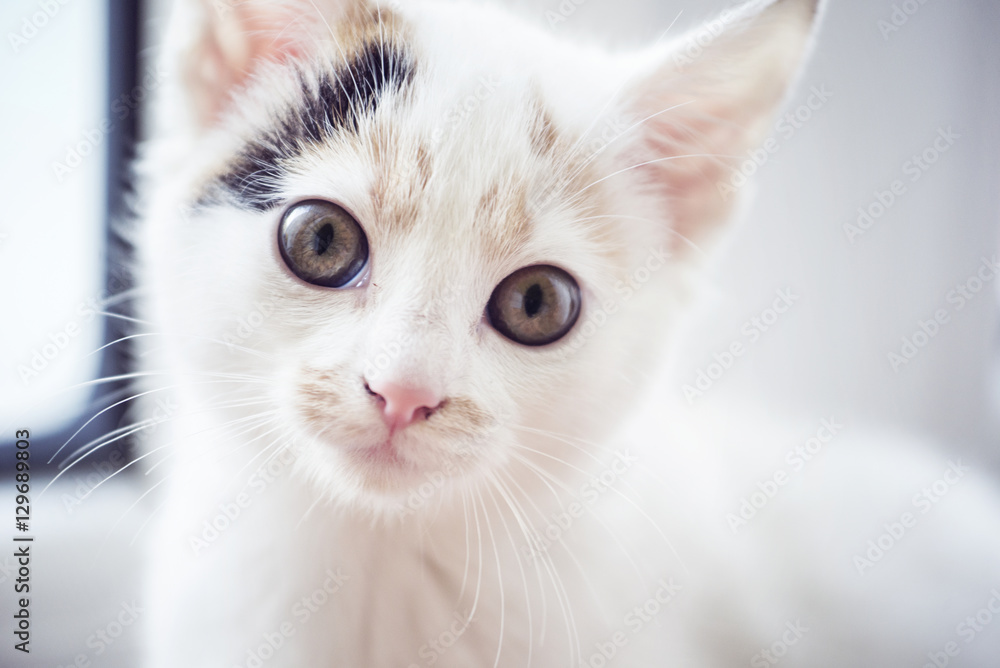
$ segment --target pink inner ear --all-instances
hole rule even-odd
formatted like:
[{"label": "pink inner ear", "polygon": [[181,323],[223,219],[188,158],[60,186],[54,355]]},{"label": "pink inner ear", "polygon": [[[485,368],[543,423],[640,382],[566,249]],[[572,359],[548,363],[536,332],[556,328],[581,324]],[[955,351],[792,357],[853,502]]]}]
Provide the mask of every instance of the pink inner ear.
[{"label": "pink inner ear", "polygon": [[[669,243],[679,249],[689,245],[679,235],[696,244],[710,240],[729,216],[737,196],[724,187],[745,153],[766,139],[769,124],[802,57],[815,13],[815,3],[786,1],[748,5],[724,22],[724,30],[706,43],[697,41],[705,36],[695,32],[687,39],[650,54],[653,61],[633,87],[629,109],[641,118],[650,118],[643,126],[637,152],[623,167],[649,162],[638,170],[647,186],[669,204],[670,223],[676,233]],[[686,44],[698,44],[698,57],[680,63],[672,58]]]},{"label": "pink inner ear", "polygon": [[253,70],[255,64],[266,61],[283,62],[300,56],[302,52],[302,42],[305,38],[302,17],[286,7],[285,9],[245,10],[248,15],[243,19],[244,30],[247,36],[249,45],[249,70]]},{"label": "pink inner ear", "polygon": [[302,17],[285,4],[245,2],[229,7],[222,11],[211,8],[205,8],[209,15],[200,51],[196,49],[191,65],[201,121],[210,125],[222,115],[235,91],[246,84],[264,62],[280,63],[299,58],[304,54],[303,44],[308,40]]},{"label": "pink inner ear", "polygon": [[650,190],[662,197],[667,205],[672,234],[669,242],[677,251],[690,250],[690,242],[698,246],[728,215],[733,203],[730,198],[722,198],[718,186],[728,177],[735,152],[747,142],[744,131],[726,121],[728,111],[719,107],[719,118],[691,113],[681,107],[657,117],[645,131],[640,150],[623,157],[631,164],[642,164],[637,170]]}]

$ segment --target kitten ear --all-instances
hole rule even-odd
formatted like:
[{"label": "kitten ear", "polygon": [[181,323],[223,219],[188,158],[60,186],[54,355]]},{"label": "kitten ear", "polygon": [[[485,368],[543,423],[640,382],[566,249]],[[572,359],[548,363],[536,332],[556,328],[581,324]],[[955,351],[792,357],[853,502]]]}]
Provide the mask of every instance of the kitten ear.
[{"label": "kitten ear", "polygon": [[315,37],[313,31],[331,24],[336,16],[346,11],[346,5],[362,4],[349,0],[183,0],[175,18],[175,34],[180,32],[180,71],[196,123],[204,126],[209,125],[221,115],[233,93],[265,62],[281,62],[301,56]]},{"label": "kitten ear", "polygon": [[626,168],[636,164],[644,182],[667,199],[675,235],[672,242],[679,249],[689,242],[699,244],[710,239],[730,213],[735,197],[729,181],[732,166],[766,138],[777,110],[803,58],[818,11],[819,0],[760,0],[723,13],[718,19],[656,51],[653,63],[626,95],[630,114],[642,121],[638,150],[622,157]]}]

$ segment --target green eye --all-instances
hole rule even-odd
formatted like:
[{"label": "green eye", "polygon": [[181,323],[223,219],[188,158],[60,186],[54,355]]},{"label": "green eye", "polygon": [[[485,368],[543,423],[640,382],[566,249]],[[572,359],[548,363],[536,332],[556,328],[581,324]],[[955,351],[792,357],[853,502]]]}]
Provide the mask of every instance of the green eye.
[{"label": "green eye", "polygon": [[343,287],[358,278],[368,259],[368,242],[363,230],[351,214],[338,205],[323,200],[309,200],[295,204],[287,210],[281,221],[278,232],[279,247],[283,260],[292,272],[304,281],[319,286],[336,288]]},{"label": "green eye", "polygon": [[520,269],[507,277],[495,288],[487,306],[487,315],[492,326],[506,337],[520,344],[531,346],[543,346],[564,337],[573,327],[579,315],[580,307],[580,292],[578,284],[565,270],[549,265],[535,265]]}]

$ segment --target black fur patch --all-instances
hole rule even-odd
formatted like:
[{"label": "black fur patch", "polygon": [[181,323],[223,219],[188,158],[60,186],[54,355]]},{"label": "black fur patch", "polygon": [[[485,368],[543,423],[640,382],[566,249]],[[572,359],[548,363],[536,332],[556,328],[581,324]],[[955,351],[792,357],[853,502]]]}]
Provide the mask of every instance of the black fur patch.
[{"label": "black fur patch", "polygon": [[289,111],[276,128],[249,142],[231,163],[228,169],[210,184],[198,205],[205,205],[225,199],[243,208],[259,211],[269,210],[278,204],[278,186],[285,172],[284,165],[299,155],[307,146],[321,143],[340,132],[358,133],[361,118],[374,113],[386,92],[403,90],[413,78],[414,64],[405,52],[390,43],[370,42],[349,61],[332,72],[323,72],[315,85],[299,75],[303,95],[299,106]]}]

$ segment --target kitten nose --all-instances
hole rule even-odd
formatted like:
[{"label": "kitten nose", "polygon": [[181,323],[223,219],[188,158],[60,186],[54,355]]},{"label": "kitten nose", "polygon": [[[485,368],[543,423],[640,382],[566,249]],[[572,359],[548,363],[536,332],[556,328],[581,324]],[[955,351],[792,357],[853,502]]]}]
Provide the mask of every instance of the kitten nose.
[{"label": "kitten nose", "polygon": [[425,387],[415,386],[408,386],[386,380],[377,379],[365,384],[365,389],[378,400],[381,406],[384,420],[392,432],[399,430],[414,422],[425,419],[431,415],[443,402],[440,396],[435,392]]}]

